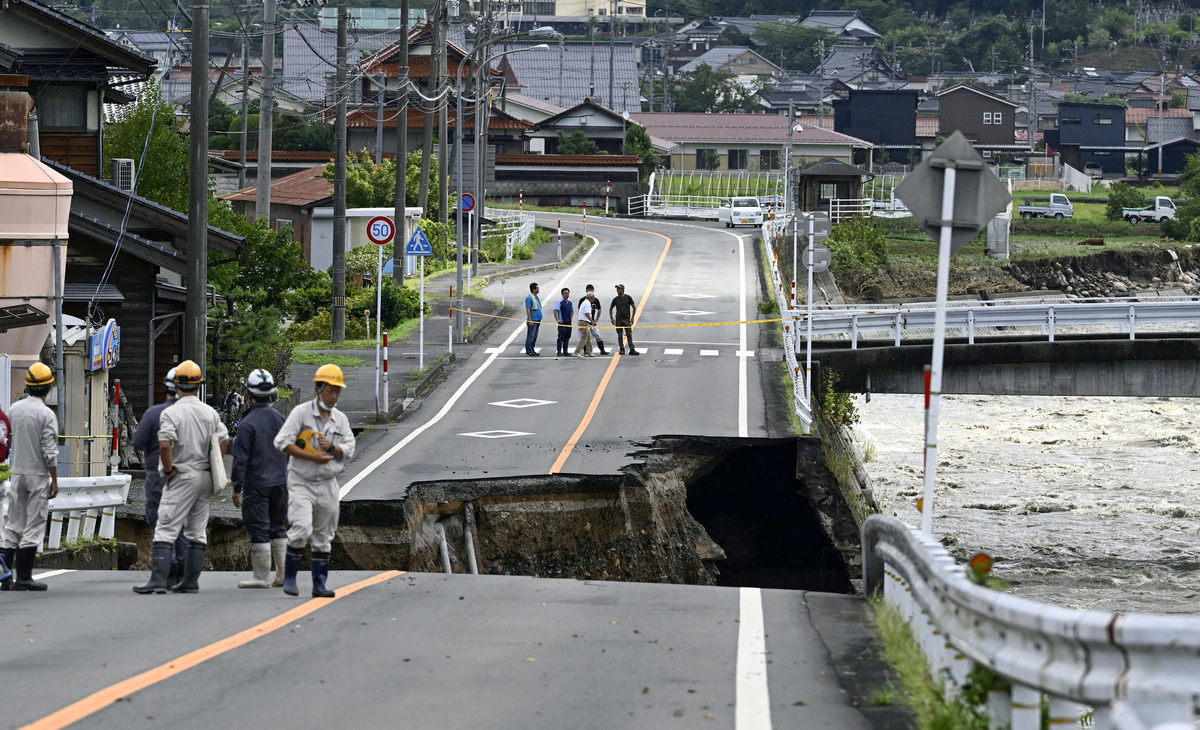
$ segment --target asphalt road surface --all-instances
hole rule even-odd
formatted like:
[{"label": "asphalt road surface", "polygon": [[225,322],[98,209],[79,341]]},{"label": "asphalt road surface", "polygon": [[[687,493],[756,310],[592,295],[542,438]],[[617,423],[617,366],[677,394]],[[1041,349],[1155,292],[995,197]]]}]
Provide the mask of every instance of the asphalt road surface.
[{"label": "asphalt road surface", "polygon": [[[729,232],[713,224],[592,218],[585,233],[598,243],[573,267],[505,282],[508,302],[522,301],[530,281],[537,280],[546,311],[538,342],[540,357],[523,355],[525,325],[517,321],[502,323],[483,347],[474,351],[411,420],[389,429],[385,437],[367,441],[343,476],[342,499],[393,499],[402,497],[413,482],[563,473],[612,474],[630,462],[629,453],[655,435],[767,436],[764,399],[752,342],[757,343],[757,311],[758,285],[754,251],[756,231]],[[594,284],[603,309],[600,325],[609,327],[608,310],[618,282],[639,306],[634,335],[641,357],[555,358],[556,333],[551,308],[564,285],[578,301],[588,283]],[[616,353],[616,333],[612,328],[601,331],[608,349]],[[564,225],[582,231],[580,217],[562,216]]]},{"label": "asphalt road surface", "polygon": [[0,674],[4,687],[1,728],[365,728],[372,727],[583,728],[832,728],[850,730],[868,726],[839,685],[829,652],[841,639],[820,618],[862,606],[849,596],[768,590],[458,575],[340,572],[329,576],[338,599],[289,598],[278,590],[238,590],[234,573],[205,573],[195,595],[135,596],[129,588],[146,574],[89,571],[43,574],[50,592],[1,594]]}]

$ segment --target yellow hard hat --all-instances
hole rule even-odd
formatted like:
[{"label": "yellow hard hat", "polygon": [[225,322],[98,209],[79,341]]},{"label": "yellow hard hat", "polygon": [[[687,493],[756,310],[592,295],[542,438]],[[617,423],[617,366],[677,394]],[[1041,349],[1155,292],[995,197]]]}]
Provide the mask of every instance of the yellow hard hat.
[{"label": "yellow hard hat", "polygon": [[319,382],[343,388],[345,387],[344,377],[343,372],[339,366],[332,364],[327,364],[319,367],[314,376],[313,381],[315,383]]},{"label": "yellow hard hat", "polygon": [[204,376],[199,366],[193,360],[186,360],[175,367],[175,373],[174,382],[180,386],[187,386],[198,385],[204,381]]},{"label": "yellow hard hat", "polygon": [[46,365],[38,361],[28,369],[25,379],[26,386],[39,387],[48,386],[54,383],[55,379],[53,371]]}]

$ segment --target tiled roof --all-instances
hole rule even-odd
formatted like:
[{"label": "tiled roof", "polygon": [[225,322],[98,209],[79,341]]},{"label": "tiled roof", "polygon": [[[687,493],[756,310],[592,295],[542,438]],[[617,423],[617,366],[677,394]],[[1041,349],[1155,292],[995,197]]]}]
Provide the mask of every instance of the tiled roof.
[{"label": "tiled roof", "polygon": [[579,155],[557,154],[496,154],[496,164],[545,165],[599,165],[604,166],[623,165],[636,166],[641,163],[641,158],[636,155]]},{"label": "tiled roof", "polygon": [[[623,39],[616,39],[615,44],[580,42],[550,43],[547,51],[512,53],[501,60],[510,67],[523,88],[522,93],[526,96],[542,100],[566,109],[573,107],[590,97],[600,101],[604,106],[619,112],[628,109],[632,112],[641,108],[641,94],[638,72],[638,51],[633,44]],[[608,90],[610,51],[614,54],[612,58],[614,70],[614,100],[607,100]],[[509,47],[514,49],[529,48],[539,44],[535,41],[512,42]]]},{"label": "tiled roof", "polygon": [[917,137],[934,138],[938,136],[939,132],[939,117],[936,115],[917,115],[915,123],[915,133]]},{"label": "tiled roof", "polygon": [[[521,130],[534,129],[537,125],[504,113],[494,108],[488,119],[488,130]],[[374,107],[349,109],[347,113],[347,126],[351,128],[375,128],[378,123],[378,110]],[[425,116],[421,110],[411,108],[407,110],[408,128],[423,128]],[[396,127],[396,113],[385,109],[383,127],[392,129]],[[464,128],[474,128],[473,116],[468,116],[464,109]],[[447,115],[448,126],[452,128],[456,126],[456,117],[452,112]],[[333,111],[326,112],[326,117],[332,117]],[[439,117],[435,114],[435,120]]]},{"label": "tiled roof", "polygon": [[1184,117],[1165,117],[1160,119],[1156,116],[1147,119],[1147,130],[1146,139],[1148,143],[1156,143],[1162,140],[1169,140],[1190,135],[1193,131],[1193,122],[1190,116]]},{"label": "tiled roof", "polygon": [[505,97],[508,103],[518,104],[544,112],[550,115],[556,115],[566,110],[548,102],[522,94],[512,93],[508,93]]},{"label": "tiled roof", "polygon": [[[693,59],[679,69],[679,73],[691,73],[699,69],[700,65],[707,65],[713,69],[717,69],[729,63],[736,58],[747,52],[754,53],[751,49],[743,46],[723,46],[710,49],[698,57]],[[767,61],[771,68],[775,68],[774,64]]]},{"label": "tiled roof", "polygon": [[857,45],[835,44],[830,53],[823,61],[815,72],[821,74],[826,80],[835,79],[843,81],[857,78],[865,72],[875,71],[898,80],[904,80],[883,58],[881,53],[877,48]]},{"label": "tiled roof", "polygon": [[102,30],[73,18],[54,7],[32,0],[10,0],[0,5],[0,13],[7,11],[17,16],[28,14],[36,17],[34,23],[42,26],[49,34],[67,42],[67,49],[74,45],[73,55],[81,48],[102,57],[110,67],[124,68],[137,73],[148,74],[156,64],[155,59],[121,45],[109,38]]},{"label": "tiled roof", "polygon": [[834,118],[833,114],[828,113],[824,115],[814,114],[804,114],[798,116],[798,120],[803,126],[830,130],[834,130]]},{"label": "tiled roof", "polygon": [[[639,113],[631,113],[631,119],[643,125],[652,136],[678,143],[690,142],[745,143],[782,143],[787,141],[788,121],[785,116],[776,114],[718,114],[696,113]],[[802,132],[793,135],[793,144],[845,144],[859,146],[869,146],[868,142],[834,131],[805,126]]]},{"label": "tiled roof", "polygon": [[[336,32],[322,31],[317,22],[284,22],[281,32],[283,36],[282,77],[278,79],[277,86],[310,103],[322,104],[326,93],[326,74],[336,72],[333,63],[337,54],[337,36]],[[373,31],[353,30],[348,34],[348,50],[347,57],[350,63],[356,63],[363,58],[398,40],[400,30]]]},{"label": "tiled roof", "polygon": [[[1149,118],[1157,118],[1160,112],[1155,108],[1151,107],[1147,108],[1144,107],[1140,108],[1128,107],[1125,112],[1125,122],[1127,125],[1132,124],[1146,124]],[[1163,118],[1182,117],[1191,118],[1192,114],[1188,109],[1169,108],[1162,111]]]},{"label": "tiled roof", "polygon": [[[318,165],[271,181],[271,203],[276,204],[302,207],[331,198],[333,194],[333,182],[321,177],[326,165]],[[221,200],[243,202],[255,202],[257,195],[257,185],[219,196]]]}]

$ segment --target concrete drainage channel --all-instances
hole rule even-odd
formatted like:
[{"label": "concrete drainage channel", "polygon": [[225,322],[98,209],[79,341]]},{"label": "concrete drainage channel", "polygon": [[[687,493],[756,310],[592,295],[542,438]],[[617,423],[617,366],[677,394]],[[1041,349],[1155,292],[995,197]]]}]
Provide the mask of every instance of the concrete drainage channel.
[{"label": "concrete drainage channel", "polygon": [[[344,503],[332,563],[340,569],[442,572],[446,557],[453,572],[468,573],[472,556],[481,573],[581,579],[661,582],[851,592],[858,570],[854,544],[837,535],[836,523],[821,514],[830,511],[827,491],[820,488],[821,477],[797,479],[799,440],[686,437],[657,437],[620,475],[596,476],[563,474],[483,480],[426,482],[412,485],[405,499],[380,501],[358,500]],[[233,517],[215,517],[209,527],[209,569],[245,572],[249,564],[247,542],[239,520]],[[143,520],[129,514],[118,521],[117,540],[137,542],[141,556],[149,553],[149,532]],[[447,554],[444,559],[441,547],[444,533]]]}]

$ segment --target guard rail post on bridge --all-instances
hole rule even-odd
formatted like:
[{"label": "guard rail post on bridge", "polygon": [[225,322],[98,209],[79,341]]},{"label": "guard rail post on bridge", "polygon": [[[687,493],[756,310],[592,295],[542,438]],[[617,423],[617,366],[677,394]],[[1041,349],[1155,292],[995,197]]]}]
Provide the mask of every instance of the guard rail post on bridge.
[{"label": "guard rail post on bridge", "polygon": [[785,231],[792,222],[793,214],[788,213],[775,219],[764,221],[761,229],[762,245],[766,250],[771,278],[771,283],[784,331],[783,335],[784,355],[793,388],[793,408],[802,425],[805,434],[810,433],[813,419],[811,402],[805,389],[805,381],[800,374],[800,367],[796,354],[796,333],[797,317],[790,303],[773,239],[780,230]]},{"label": "guard rail post on bridge", "polygon": [[1072,610],[1042,604],[976,585],[936,539],[895,518],[872,514],[862,527],[864,591],[868,596],[882,591],[884,601],[906,618],[928,662],[932,677],[944,677],[949,696],[957,695],[975,665],[985,667],[1012,685],[1009,693],[989,692],[988,712],[993,728],[1007,725],[1013,730],[1041,730],[1042,698],[1047,697],[1052,726],[1078,726],[1086,705],[1093,708],[1095,730],[1191,730],[1200,704],[1200,618]]},{"label": "guard rail post on bridge", "polygon": [[[109,476],[59,477],[59,494],[49,501],[49,529],[46,547],[55,550],[63,545],[63,522],[67,522],[66,542],[72,542],[80,538],[88,539],[96,535],[102,539],[112,539],[115,533],[115,510],[126,503],[131,482],[131,475],[117,472]],[[0,526],[7,520],[7,500],[0,500]],[[0,495],[6,495],[11,487],[10,481],[0,482]],[[42,552],[43,546],[39,543],[38,552]],[[97,520],[99,524],[98,536],[96,530]]]}]

